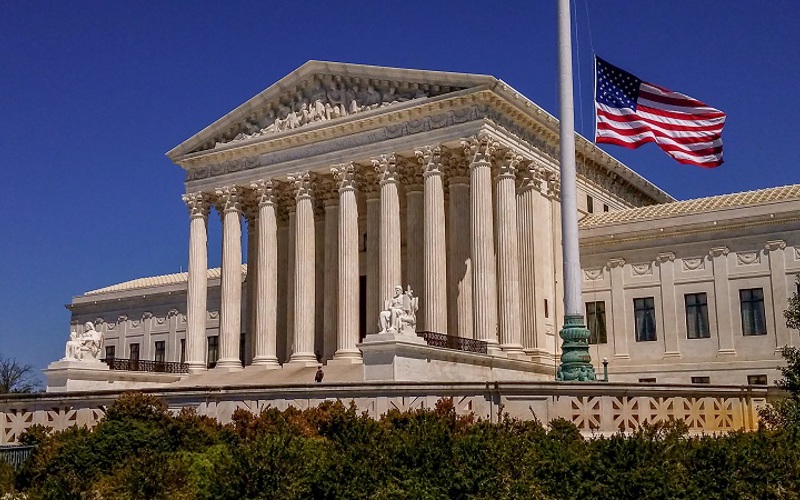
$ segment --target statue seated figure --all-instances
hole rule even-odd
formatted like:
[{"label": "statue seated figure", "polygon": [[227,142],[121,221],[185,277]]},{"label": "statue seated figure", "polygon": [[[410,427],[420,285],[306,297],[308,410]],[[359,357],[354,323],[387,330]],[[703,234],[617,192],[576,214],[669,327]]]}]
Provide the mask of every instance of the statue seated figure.
[{"label": "statue seated figure", "polygon": [[412,335],[416,335],[416,312],[418,308],[418,298],[414,296],[410,285],[404,294],[402,287],[398,285],[394,289],[394,296],[390,299],[385,301],[385,309],[380,313],[379,320],[380,333],[398,333]]},{"label": "statue seated figure", "polygon": [[85,322],[83,331],[79,336],[74,330],[70,334],[70,339],[66,342],[64,360],[99,360],[100,351],[103,338],[102,334],[96,330],[92,322]]}]

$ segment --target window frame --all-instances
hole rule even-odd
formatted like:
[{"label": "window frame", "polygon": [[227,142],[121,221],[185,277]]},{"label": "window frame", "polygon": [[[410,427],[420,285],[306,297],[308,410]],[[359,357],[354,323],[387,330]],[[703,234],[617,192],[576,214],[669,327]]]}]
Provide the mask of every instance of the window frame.
[{"label": "window frame", "polygon": [[[763,287],[753,288],[739,289],[740,309],[742,332],[742,336],[756,336],[767,335],[768,331],[765,304],[764,290]],[[760,294],[760,298],[755,296]]]},{"label": "window frame", "polygon": [[[633,299],[634,305],[634,320],[635,342],[654,342],[658,340],[655,301],[655,297],[640,297]],[[641,329],[646,326],[651,326],[651,328]]]},{"label": "window frame", "polygon": [[[590,333],[588,343],[591,345],[608,344],[607,326],[607,322],[605,306],[605,301],[597,301],[585,302],[585,310],[586,326]],[[595,331],[592,327],[592,323],[596,326],[600,326],[599,331]],[[590,318],[594,318],[594,322],[590,321]],[[599,316],[600,321],[597,320]]]},{"label": "window frame", "polygon": [[[711,338],[710,331],[708,308],[708,294],[705,292],[695,292],[693,293],[685,293],[684,297],[686,332],[686,339],[704,339]],[[696,302],[691,304],[688,302],[691,296]],[[702,302],[698,300],[702,295]]]}]

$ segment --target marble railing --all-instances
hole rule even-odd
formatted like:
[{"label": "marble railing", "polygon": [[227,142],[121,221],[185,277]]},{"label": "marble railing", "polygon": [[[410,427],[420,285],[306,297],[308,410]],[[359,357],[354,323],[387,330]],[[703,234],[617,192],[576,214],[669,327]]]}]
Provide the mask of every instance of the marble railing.
[{"label": "marble railing", "polygon": [[[586,436],[635,431],[645,424],[675,419],[684,421],[692,433],[726,432],[736,430],[754,430],[758,424],[758,409],[766,404],[768,389],[759,387],[660,385],[651,384],[520,382],[454,383],[396,383],[352,383],[263,387],[245,386],[224,388],[154,389],[147,392],[157,395],[176,411],[183,407],[193,407],[200,413],[227,423],[238,407],[257,413],[268,407],[283,409],[292,406],[304,409],[331,400],[354,401],[360,410],[376,418],[392,409],[405,410],[433,407],[441,397],[452,398],[458,413],[474,412],[478,417],[494,421],[505,413],[520,419],[537,419],[544,423],[560,418],[572,421]],[[76,425],[92,427],[103,417],[105,408],[120,394],[115,391],[96,391],[79,393],[11,395],[0,397],[0,444],[16,443],[22,431],[35,424],[41,424],[56,431]]]}]

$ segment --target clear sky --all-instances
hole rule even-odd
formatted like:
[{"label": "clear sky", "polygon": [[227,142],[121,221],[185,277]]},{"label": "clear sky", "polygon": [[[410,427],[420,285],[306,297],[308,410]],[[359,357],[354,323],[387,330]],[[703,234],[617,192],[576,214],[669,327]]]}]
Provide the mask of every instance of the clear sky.
[{"label": "clear sky", "polygon": [[[310,59],[496,75],[557,117],[556,0],[498,1],[297,1],[31,2],[0,0],[0,171],[3,189],[0,205],[0,353],[41,368],[61,356],[69,331],[69,313],[64,307],[76,294],[130,279],[185,270],[188,256],[188,215],[181,201],[184,173],[164,153]],[[724,134],[725,164],[714,171],[679,165],[651,144],[636,150],[602,147],[679,200],[800,182],[796,142],[800,134],[800,55],[800,2],[793,0],[748,1],[674,0],[665,1],[575,0],[576,129],[593,138],[592,51],[644,80],[687,94],[728,113]],[[210,236],[210,266],[219,264],[219,237]]]}]

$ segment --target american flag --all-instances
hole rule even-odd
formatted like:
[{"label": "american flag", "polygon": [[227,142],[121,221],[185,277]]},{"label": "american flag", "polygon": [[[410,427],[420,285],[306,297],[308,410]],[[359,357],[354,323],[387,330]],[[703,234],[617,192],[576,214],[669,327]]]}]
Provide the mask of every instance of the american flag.
[{"label": "american flag", "polygon": [[721,135],[726,115],[722,112],[688,96],[643,81],[631,74],[596,57],[595,103],[596,107],[596,142],[614,144],[629,148],[637,148],[645,143],[654,142],[665,152],[680,163],[710,168],[723,164]]}]

